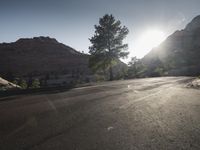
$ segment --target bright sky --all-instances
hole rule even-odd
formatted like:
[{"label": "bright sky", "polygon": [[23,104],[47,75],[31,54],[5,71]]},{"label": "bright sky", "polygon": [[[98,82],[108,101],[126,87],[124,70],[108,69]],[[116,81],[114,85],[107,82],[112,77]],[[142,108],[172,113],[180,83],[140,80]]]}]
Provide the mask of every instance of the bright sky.
[{"label": "bright sky", "polygon": [[160,44],[166,39],[167,35],[166,33],[158,28],[150,28],[146,30],[145,30],[142,32],[141,33],[135,41],[134,49],[135,49],[132,54],[132,55],[136,55],[139,58],[141,58],[146,54],[153,48],[157,47]]},{"label": "bright sky", "polygon": [[128,27],[130,31],[126,41],[129,45],[130,56],[126,62],[133,56],[142,57],[152,49],[152,47],[157,46],[160,42],[177,29],[181,29],[196,16],[200,14],[200,0],[33,0],[0,0],[0,17],[1,21],[0,30],[0,42],[13,42],[20,38],[28,38],[36,36],[49,36],[55,38],[59,41],[80,51],[85,51],[87,54],[90,43],[88,39],[94,34],[94,25],[97,24],[100,17],[107,13],[112,13],[115,17],[117,19],[121,20],[122,24]]}]

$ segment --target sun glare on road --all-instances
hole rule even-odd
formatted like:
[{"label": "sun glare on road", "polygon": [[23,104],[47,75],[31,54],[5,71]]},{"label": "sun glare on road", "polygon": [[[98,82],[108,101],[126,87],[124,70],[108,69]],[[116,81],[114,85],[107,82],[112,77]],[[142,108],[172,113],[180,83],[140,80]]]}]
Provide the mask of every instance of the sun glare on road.
[{"label": "sun glare on road", "polygon": [[141,34],[135,44],[135,50],[137,53],[136,57],[137,55],[140,59],[142,57],[155,47],[156,47],[160,44],[165,40],[166,36],[164,32],[158,29],[150,29],[148,30],[147,30]]}]

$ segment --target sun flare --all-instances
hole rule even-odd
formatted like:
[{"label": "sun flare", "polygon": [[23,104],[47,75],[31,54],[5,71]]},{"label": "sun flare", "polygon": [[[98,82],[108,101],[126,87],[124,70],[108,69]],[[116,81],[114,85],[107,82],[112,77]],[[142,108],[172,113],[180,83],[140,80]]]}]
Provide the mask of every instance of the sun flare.
[{"label": "sun flare", "polygon": [[141,34],[142,35],[138,37],[138,39],[135,44],[135,50],[136,56],[140,58],[142,57],[149,52],[152,48],[156,47],[164,41],[166,37],[165,33],[163,31],[156,29],[150,29],[152,30],[148,30]]}]

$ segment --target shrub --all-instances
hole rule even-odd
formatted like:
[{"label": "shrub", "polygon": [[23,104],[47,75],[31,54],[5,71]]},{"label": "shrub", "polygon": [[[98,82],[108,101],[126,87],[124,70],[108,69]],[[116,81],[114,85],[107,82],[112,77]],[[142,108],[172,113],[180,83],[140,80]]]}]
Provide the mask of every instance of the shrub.
[{"label": "shrub", "polygon": [[26,81],[22,79],[19,83],[19,86],[23,89],[27,89],[28,86]]},{"label": "shrub", "polygon": [[32,84],[30,88],[40,88],[40,83],[39,79],[34,79],[32,82]]},{"label": "shrub", "polygon": [[14,84],[19,85],[20,78],[19,80],[19,78],[15,78],[14,81],[12,81]]}]

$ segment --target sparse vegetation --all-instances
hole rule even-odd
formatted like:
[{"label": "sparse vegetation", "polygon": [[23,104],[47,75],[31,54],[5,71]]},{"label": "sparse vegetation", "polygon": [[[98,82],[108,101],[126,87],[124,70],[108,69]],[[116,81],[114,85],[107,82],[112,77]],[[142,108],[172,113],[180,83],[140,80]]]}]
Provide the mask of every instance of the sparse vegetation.
[{"label": "sparse vegetation", "polygon": [[146,68],[144,64],[143,64],[141,60],[135,57],[133,57],[129,63],[128,65],[129,65],[128,71],[127,73],[127,77],[130,78],[136,78],[145,77],[146,75]]},{"label": "sparse vegetation", "polygon": [[22,89],[27,89],[28,85],[27,87],[27,83],[26,80],[22,80],[24,79],[20,80],[19,85]]},{"label": "sparse vegetation", "polygon": [[40,83],[39,79],[33,79],[32,83],[30,88],[40,88]]},{"label": "sparse vegetation", "polygon": [[23,89],[27,89],[28,88],[27,81],[23,79],[17,78],[15,78],[13,82],[11,83],[13,83],[20,86],[22,90]]},{"label": "sparse vegetation", "polygon": [[14,84],[19,85],[19,81],[20,79],[19,78],[15,78],[14,81],[12,81]]}]

